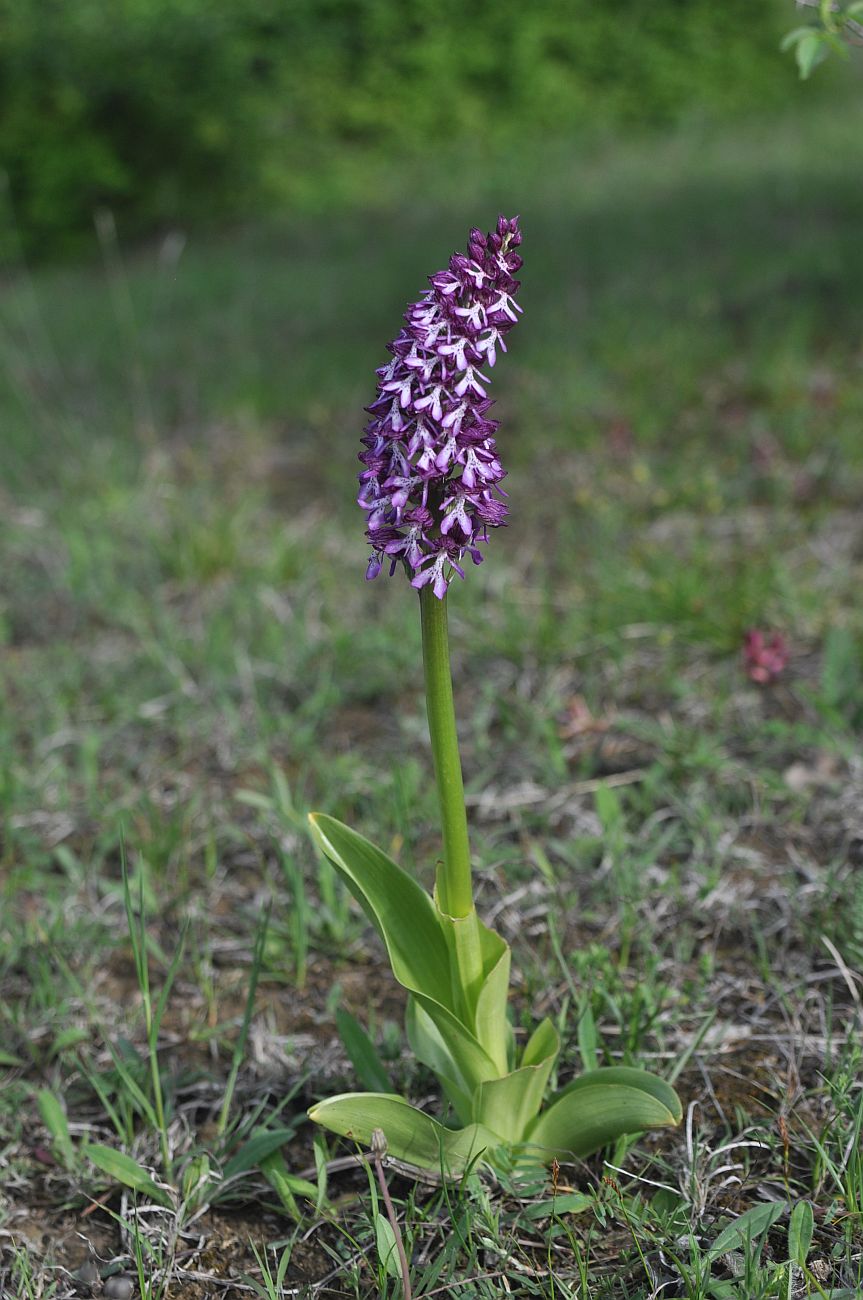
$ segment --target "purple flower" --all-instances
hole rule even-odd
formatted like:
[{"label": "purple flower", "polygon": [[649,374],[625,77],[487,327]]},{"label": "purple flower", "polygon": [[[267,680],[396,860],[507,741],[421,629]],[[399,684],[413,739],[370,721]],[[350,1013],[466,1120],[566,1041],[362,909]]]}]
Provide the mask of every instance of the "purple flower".
[{"label": "purple flower", "polygon": [[751,629],[745,633],[743,647],[744,661],[747,674],[753,682],[763,685],[774,683],[787,666],[789,658],[789,649],[784,637],[777,632],[767,636],[761,629]]},{"label": "purple flower", "polygon": [[366,576],[374,579],[388,560],[392,576],[401,561],[415,589],[431,584],[436,597],[443,599],[453,574],[464,577],[461,561],[467,553],[476,565],[483,559],[479,546],[488,541],[489,529],[505,524],[507,509],[500,483],[505,476],[496,449],[497,421],[489,418],[492,402],[485,393],[490,378],[483,370],[494,366],[498,350],[506,351],[505,337],[521,310],[514,300],[520,284],[514,277],[523,263],[516,250],[522,241],[517,219],[500,217],[493,233],[470,232],[467,254],[454,253],[446,270],[429,277],[431,287],[405,314],[406,325],[389,347],[393,360],[377,370],[377,397],[367,409],[371,417],[362,440],[359,504],[367,515],[367,536],[372,548]]}]

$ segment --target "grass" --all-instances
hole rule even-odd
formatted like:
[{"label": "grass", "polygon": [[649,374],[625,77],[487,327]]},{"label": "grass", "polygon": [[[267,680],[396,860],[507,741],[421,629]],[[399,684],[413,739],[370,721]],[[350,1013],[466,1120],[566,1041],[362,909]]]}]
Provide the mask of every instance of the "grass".
[{"label": "grass", "polygon": [[[305,1105],[354,1080],[335,1022],[340,1008],[363,1022],[396,1086],[422,1101],[432,1085],[405,1052],[401,1001],[365,923],[306,839],[305,812],[319,806],[367,831],[428,882],[437,846],[414,601],[404,583],[366,585],[352,481],[362,403],[403,304],[474,222],[519,209],[525,226],[524,317],[497,380],[513,522],[452,602],[458,704],[482,909],[515,947],[517,1029],[544,1013],[566,1025],[561,1081],[591,1062],[636,1061],[675,1079],[687,1109],[684,1131],[627,1145],[529,1188],[473,1175],[457,1187],[416,1184],[388,1168],[417,1297],[522,1295],[589,1300],[856,1295],[863,1287],[860,1028],[861,892],[861,417],[860,108],[798,107],[783,120],[584,148],[560,142],[521,155],[380,173],[377,209],[265,223],[205,244],[176,232],[134,253],[119,247],[108,222],[92,265],[7,274],[0,320],[0,672],[0,1294],[79,1296],[89,1269],[153,1296],[399,1295],[378,1246],[372,1185],[351,1152],[310,1133]],[[760,689],[741,671],[741,636],[751,624],[782,630],[793,651],[783,678]]]}]

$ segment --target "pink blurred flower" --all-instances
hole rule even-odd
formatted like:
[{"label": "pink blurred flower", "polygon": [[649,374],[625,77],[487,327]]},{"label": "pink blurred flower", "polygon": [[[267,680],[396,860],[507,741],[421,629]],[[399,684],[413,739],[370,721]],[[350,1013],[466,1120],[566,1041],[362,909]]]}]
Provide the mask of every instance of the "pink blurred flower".
[{"label": "pink blurred flower", "polygon": [[789,651],[787,643],[780,633],[774,633],[769,636],[759,629],[750,629],[744,636],[743,654],[746,672],[751,680],[760,684],[769,684],[775,681],[786,667],[789,659]]}]

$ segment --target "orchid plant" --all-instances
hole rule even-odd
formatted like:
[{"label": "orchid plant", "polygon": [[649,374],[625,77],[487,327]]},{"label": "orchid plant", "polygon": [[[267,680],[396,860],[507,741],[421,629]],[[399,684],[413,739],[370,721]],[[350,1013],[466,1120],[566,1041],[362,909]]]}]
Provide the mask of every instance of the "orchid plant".
[{"label": "orchid plant", "polygon": [[484,367],[492,367],[518,317],[519,220],[500,217],[493,233],[471,230],[466,254],[455,254],[405,316],[406,324],[389,348],[393,360],[377,371],[378,385],[362,445],[359,504],[367,514],[367,537],[372,549],[366,577],[402,569],[419,592],[427,711],[441,819],[442,847],[433,896],[367,838],[325,814],[311,814],[312,835],[374,924],[386,948],[394,976],[408,992],[406,1035],[417,1058],[434,1072],[455,1116],[442,1123],[395,1094],[345,1093],[312,1106],[309,1117],[335,1133],[369,1145],[377,1129],[384,1133],[390,1154],[413,1166],[458,1174],[476,1160],[500,1167],[585,1157],[620,1136],[680,1123],[681,1107],[674,1090],[658,1077],[627,1066],[587,1071],[546,1101],[546,1094],[560,1047],[558,1030],[545,1018],[518,1048],[507,1012],[511,955],[508,943],[478,918],[473,895],[471,859],[448,647],[447,591],[454,576],[464,578],[464,556],[479,564],[490,530],[505,523],[506,502]]}]

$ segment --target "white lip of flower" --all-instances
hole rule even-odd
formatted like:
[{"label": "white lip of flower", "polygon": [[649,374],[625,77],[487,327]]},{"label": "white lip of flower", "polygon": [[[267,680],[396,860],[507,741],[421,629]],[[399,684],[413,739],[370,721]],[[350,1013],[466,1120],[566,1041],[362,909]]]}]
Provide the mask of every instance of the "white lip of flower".
[{"label": "white lip of flower", "polygon": [[448,296],[457,291],[461,286],[457,278],[453,275],[451,275],[449,280],[438,286],[441,293]]},{"label": "white lip of flower", "polygon": [[406,408],[409,404],[411,399],[412,383],[412,378],[408,377],[401,380],[392,380],[381,385],[383,391],[393,392],[397,397],[401,408]]},{"label": "white lip of flower", "polygon": [[421,416],[416,423],[408,445],[408,452],[412,457],[421,447],[426,451],[434,447],[435,435]]},{"label": "white lip of flower", "polygon": [[457,396],[462,396],[469,388],[482,397],[486,397],[486,390],[479,381],[481,378],[484,382],[489,383],[490,379],[474,369],[474,367],[469,365],[465,371],[463,377],[455,388],[455,392]]},{"label": "white lip of flower", "polygon": [[427,446],[423,451],[417,462],[417,468],[422,473],[431,472],[436,466],[436,460],[433,446]]},{"label": "white lip of flower", "polygon": [[471,535],[472,527],[463,496],[454,496],[444,503],[446,513],[441,523],[441,533],[445,535],[449,533],[453,526],[457,523],[466,537]]},{"label": "white lip of flower", "polygon": [[[484,280],[488,278],[485,272],[475,262],[470,261],[464,268],[466,274],[474,280],[476,288],[480,288]],[[506,273],[509,269],[504,266],[503,269]]]},{"label": "white lip of flower", "polygon": [[394,507],[391,495],[387,493],[379,497],[369,504],[360,499],[359,503],[362,508],[369,511],[368,526],[373,527],[386,523],[386,515]]},{"label": "white lip of flower", "polygon": [[499,311],[503,311],[513,322],[517,321],[517,313],[524,311],[507,293],[500,291],[498,298],[494,303],[489,305],[488,312],[493,313]]},{"label": "white lip of flower", "polygon": [[448,326],[443,321],[436,321],[426,327],[426,335],[424,341],[424,345],[429,348],[433,347],[436,343],[442,332],[449,332]]},{"label": "white lip of flower", "polygon": [[423,553],[420,546],[420,540],[422,536],[422,526],[418,524],[413,524],[403,538],[388,542],[384,549],[387,554],[392,555],[401,552],[414,570],[418,569],[423,557]]},{"label": "white lip of flower", "polygon": [[434,462],[437,469],[441,472],[445,472],[451,462],[455,459],[457,451],[456,439],[456,435],[452,434],[436,457]]},{"label": "white lip of flower", "polygon": [[[452,430],[451,438],[457,436],[460,431],[462,424],[468,409],[468,403],[462,402],[445,416],[442,419],[441,424],[443,428]],[[464,390],[462,387],[461,391],[463,394]]]},{"label": "white lip of flower", "polygon": [[412,322],[418,326],[431,329],[435,328],[434,323],[438,316],[438,309],[437,304],[432,303],[427,306],[423,306],[417,305],[412,314]]},{"label": "white lip of flower", "polygon": [[404,365],[420,375],[423,383],[429,382],[434,369],[443,365],[441,358],[437,354],[431,353],[425,356],[419,356],[415,347],[410,355],[404,359]]},{"label": "white lip of flower", "polygon": [[475,345],[478,351],[486,353],[488,365],[494,367],[496,360],[496,347],[498,343],[504,354],[507,350],[503,334],[493,325],[482,338],[476,340]]},{"label": "white lip of flower", "polygon": [[453,343],[448,343],[440,347],[439,351],[441,355],[453,356],[458,371],[464,371],[469,364],[465,356],[465,351],[470,341],[464,338],[460,338]]},{"label": "white lip of flower", "polygon": [[436,385],[429,394],[418,400],[415,404],[415,409],[420,410],[431,408],[432,417],[436,420],[440,420],[442,415],[441,395],[443,390],[441,385]]},{"label": "white lip of flower", "polygon": [[411,491],[420,481],[417,475],[391,475],[388,479],[386,485],[391,493],[391,501],[394,508],[399,512],[403,509],[407,502]]},{"label": "white lip of flower", "polygon": [[399,433],[404,427],[404,421],[399,406],[398,399],[394,398],[390,408],[389,415],[390,422],[394,431]]},{"label": "white lip of flower", "polygon": [[486,310],[480,302],[475,302],[467,306],[454,308],[455,314],[463,317],[474,324],[481,329],[485,324],[486,318]]},{"label": "white lip of flower", "polygon": [[500,467],[499,463],[493,460],[489,463],[483,463],[477,456],[472,447],[467,450],[464,462],[464,466],[461,480],[467,488],[472,489],[475,485],[477,477],[486,483],[493,482]]}]

